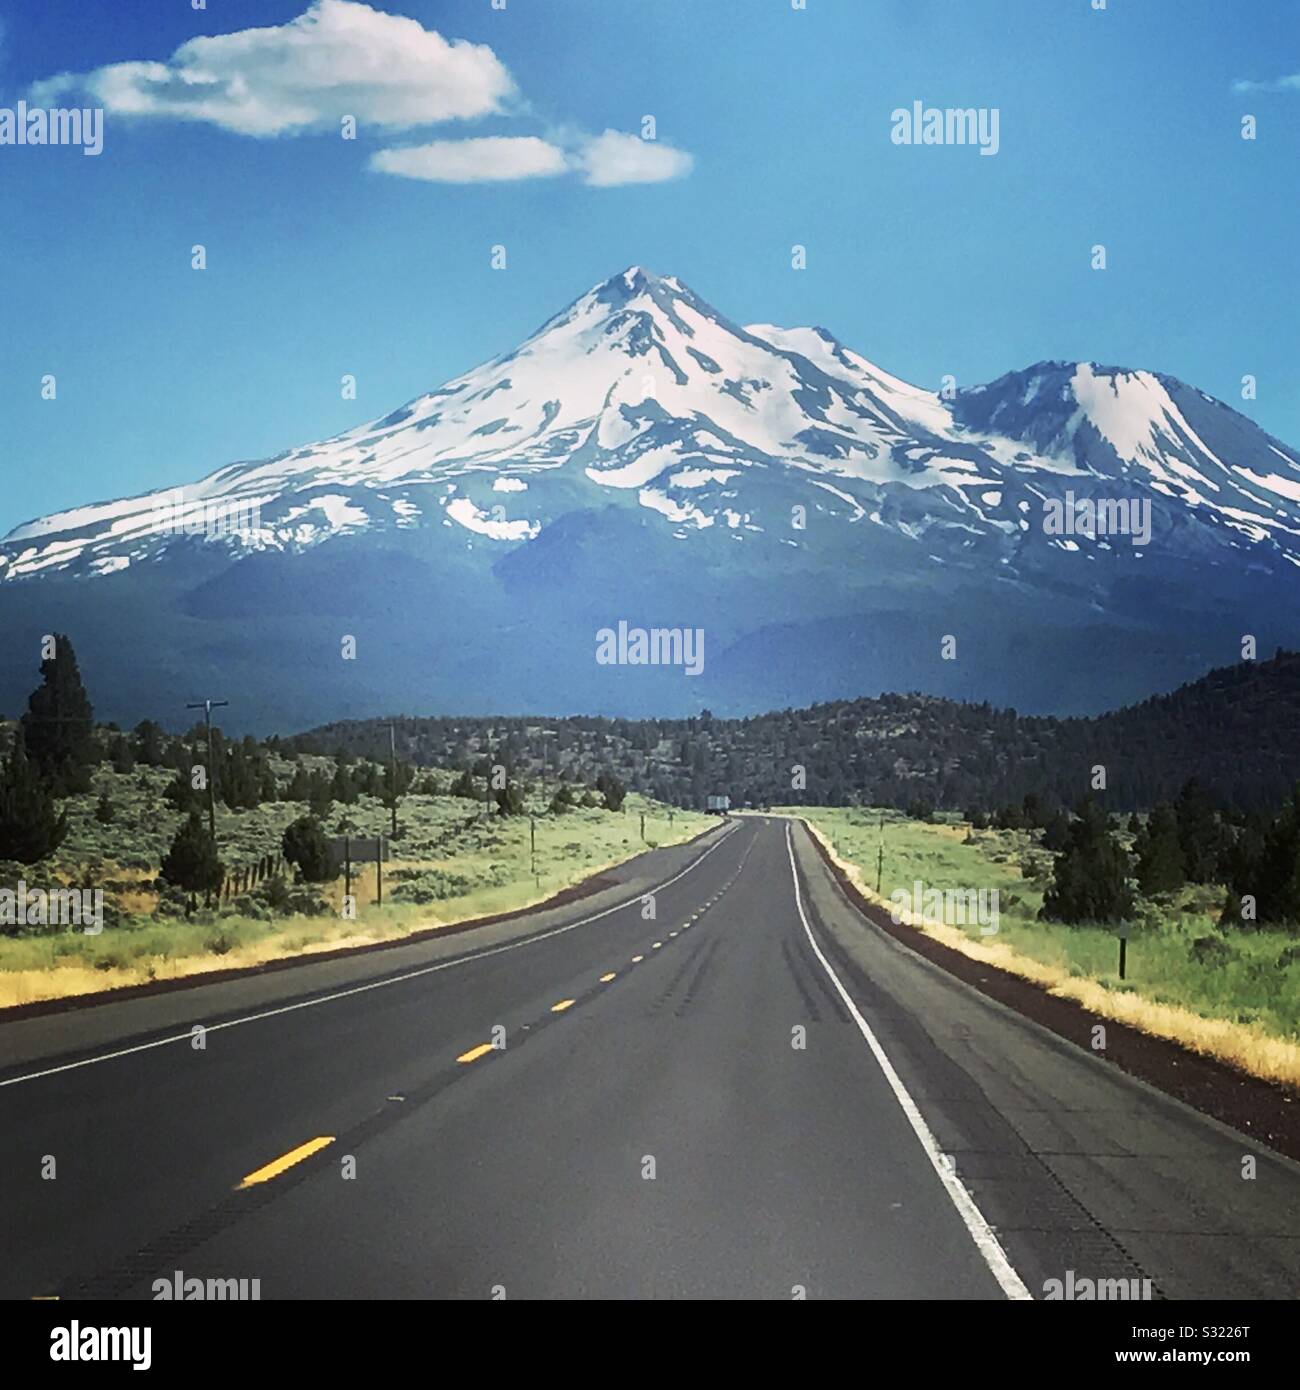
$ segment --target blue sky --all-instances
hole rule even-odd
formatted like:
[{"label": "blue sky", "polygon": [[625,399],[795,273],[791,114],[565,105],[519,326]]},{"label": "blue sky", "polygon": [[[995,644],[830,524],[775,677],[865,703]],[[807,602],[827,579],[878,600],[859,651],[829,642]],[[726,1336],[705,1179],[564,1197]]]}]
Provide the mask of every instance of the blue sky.
[{"label": "blue sky", "polygon": [[[359,20],[348,88],[332,89],[311,47],[222,49],[222,73],[239,95],[186,120],[156,111],[165,99],[121,63],[166,62],[187,40],[290,24],[310,0],[210,0],[202,12],[178,0],[44,0],[40,6],[0,5],[0,107],[46,95],[45,105],[107,104],[103,152],[0,145],[0,366],[1,532],[41,512],[192,480],[230,461],[269,455],[374,417],[513,345],[582,291],[633,262],[680,278],[735,321],[822,325],[889,371],[934,388],[947,373],[967,385],[1052,357],[1166,370],[1229,402],[1290,444],[1300,446],[1300,238],[1296,235],[1300,81],[1300,15],[1291,4],[1167,0],[963,0],[765,0],[506,0],[386,0]],[[919,100],[929,106],[997,107],[1000,151],[893,145],[890,112]],[[534,176],[465,183],[402,176],[373,167],[380,151],[488,138],[512,142],[415,155],[435,172],[533,169]],[[474,48],[444,49],[385,18],[398,15]],[[305,113],[300,90],[283,62],[314,63]],[[340,139],[337,113],[361,110],[357,140]],[[653,114],[657,149],[627,148]],[[1089,269],[1092,244],[1106,244],[1108,270]],[[356,375],[358,400],[339,398],[343,373]],[[1239,399],[1245,373],[1258,377],[1258,400]],[[790,269],[792,244],[807,246],[808,269]],[[509,269],[491,269],[492,245],[507,246]],[[40,399],[44,374],[57,376],[57,401]],[[193,244],[207,247],[208,269],[190,269]],[[1246,113],[1258,117],[1258,139],[1240,139]]]}]

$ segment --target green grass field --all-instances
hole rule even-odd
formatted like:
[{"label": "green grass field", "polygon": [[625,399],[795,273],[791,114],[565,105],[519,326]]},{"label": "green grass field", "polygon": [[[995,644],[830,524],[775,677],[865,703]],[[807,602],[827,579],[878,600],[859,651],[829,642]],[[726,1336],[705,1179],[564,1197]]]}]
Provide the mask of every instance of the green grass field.
[{"label": "green grass field", "polygon": [[[540,901],[652,846],[684,842],[714,822],[702,814],[675,809],[629,793],[621,812],[579,807],[558,816],[545,811],[552,788],[536,788],[527,801],[536,818],[535,874],[528,815],[483,819],[481,803],[447,795],[407,794],[399,809],[399,834],[385,866],[383,904],[377,906],[375,865],[356,866],[353,884],[355,917],[342,916],[344,879],[323,885],[290,885],[290,901],[271,908],[264,885],[186,918],[175,895],[159,894],[154,880],[181,817],[161,795],[174,774],[165,769],[141,768],[120,775],[104,764],[95,773],[92,792],[68,800],[70,835],[51,858],[36,865],[0,865],[0,881],[10,887],[20,876],[30,888],[69,884],[105,890],[105,929],[97,936],[72,928],[26,927],[0,937],[0,1006],[263,961],[297,953],[398,937],[417,930],[519,909]],[[227,871],[279,852],[284,827],[308,810],[301,802],[275,802],[235,813],[217,805],[217,841]],[[325,824],[328,833],[370,836],[389,832],[390,812],[378,799],[363,796],[355,805],[335,805]],[[104,792],[116,812],[111,823],[97,821],[94,808]],[[307,758],[308,766],[332,767],[332,760]],[[276,769],[284,785],[289,775],[286,763]],[[434,778],[449,785],[452,776],[435,773]]]},{"label": "green grass field", "polygon": [[[998,889],[1000,915],[998,943],[1075,978],[1093,980],[1112,991],[1139,994],[1150,1001],[1178,1006],[1205,1018],[1253,1026],[1274,1037],[1300,1043],[1300,936],[1277,930],[1221,929],[1216,925],[1224,890],[1212,887],[1189,887],[1166,902],[1142,902],[1130,926],[1125,981],[1118,978],[1118,937],[1113,930],[1045,922],[1036,918],[1050,874],[1051,855],[1037,847],[1028,833],[1017,831],[976,831],[968,844],[965,823],[933,824],[910,820],[893,811],[884,812],[883,838],[880,811],[863,809],[786,808],[819,828],[842,858],[856,865],[866,886],[875,888],[879,845],[885,845],[880,891],[885,899],[919,879],[927,888]],[[975,941],[985,940],[976,924],[958,928]]]}]

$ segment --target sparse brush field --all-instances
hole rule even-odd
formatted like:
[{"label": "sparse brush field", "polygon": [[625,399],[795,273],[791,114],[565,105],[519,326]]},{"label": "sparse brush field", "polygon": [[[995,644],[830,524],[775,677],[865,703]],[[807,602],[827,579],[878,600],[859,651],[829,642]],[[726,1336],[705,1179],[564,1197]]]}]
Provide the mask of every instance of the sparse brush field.
[{"label": "sparse brush field", "polygon": [[[1000,928],[995,936],[982,936],[979,924],[947,925],[931,934],[1079,1000],[1103,1013],[1233,1061],[1260,1075],[1300,1084],[1300,934],[1277,928],[1219,927],[1224,888],[1190,885],[1163,899],[1139,900],[1129,928],[1125,981],[1118,977],[1118,937],[1114,929],[1049,922],[1037,918],[1054,859],[1029,831],[969,830],[963,822],[926,823],[884,811],[882,897],[887,905],[896,889],[912,891],[915,881],[936,889],[998,889]],[[792,807],[785,812],[806,818],[840,859],[853,867],[859,886],[874,895],[882,813],[878,810]]]},{"label": "sparse brush field", "polygon": [[[94,771],[91,791],[66,799],[70,832],[54,854],[34,865],[0,862],[0,888],[77,886],[104,889],[104,930],[95,936],[74,928],[0,927],[0,1006],[257,963],[293,954],[399,937],[412,931],[527,907],[649,847],[686,841],[713,822],[710,818],[629,794],[621,812],[579,805],[559,814],[548,809],[555,786],[535,782],[525,792],[525,814],[483,818],[483,802],[447,794],[455,774],[424,770],[419,791],[403,794],[398,815],[400,833],[384,866],[383,905],[377,906],[374,862],[354,870],[355,919],[342,916],[344,878],[322,884],[297,884],[291,867],[242,893],[186,916],[184,895],[159,881],[159,865],[184,817],[162,794],[175,775],[170,768],[140,765],[123,773],[104,763]],[[218,801],[216,826],[219,855],[228,872],[280,853],[283,830],[309,810],[303,801],[269,801],[248,810],[232,811]],[[353,804],[336,803],[323,823],[327,834],[372,837],[390,830],[390,810],[375,796],[362,796]],[[281,787],[287,786],[297,764],[273,757],[270,765]],[[305,756],[302,765],[333,775],[333,758]],[[536,816],[536,876],[531,870],[529,810]],[[101,797],[111,805],[111,819],[101,819]]]}]

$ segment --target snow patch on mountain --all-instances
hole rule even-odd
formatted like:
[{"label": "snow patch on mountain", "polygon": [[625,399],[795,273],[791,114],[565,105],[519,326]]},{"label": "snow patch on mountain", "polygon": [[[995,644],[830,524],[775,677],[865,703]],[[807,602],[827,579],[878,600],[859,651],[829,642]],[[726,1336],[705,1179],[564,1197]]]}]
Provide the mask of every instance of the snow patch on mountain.
[{"label": "snow patch on mountain", "polygon": [[[1041,544],[1043,507],[1067,494],[1149,497],[1168,545],[1253,550],[1256,562],[1300,554],[1300,463],[1242,415],[1168,376],[1083,363],[1044,362],[979,386],[942,394],[910,384],[876,366],[823,329],[732,323],[673,277],[659,278],[635,266],[586,292],[511,351],[386,414],[325,440],[256,462],[231,464],[185,487],[73,509],[24,523],[0,543],[0,581],[59,571],[98,577],[158,557],[182,534],[218,542],[232,553],[303,550],[342,535],[447,525],[508,545],[527,543],[570,511],[613,505],[651,511],[679,538],[722,530],[737,538],[788,537],[792,506],[817,506],[839,525],[866,519],[902,541],[946,545],[941,558],[961,562],[979,541],[1019,574]],[[255,519],[223,533],[200,524],[214,509]],[[1088,557],[1111,551],[1103,536],[1073,540]],[[509,517],[487,497],[509,495]],[[164,507],[183,525],[158,526]]]}]

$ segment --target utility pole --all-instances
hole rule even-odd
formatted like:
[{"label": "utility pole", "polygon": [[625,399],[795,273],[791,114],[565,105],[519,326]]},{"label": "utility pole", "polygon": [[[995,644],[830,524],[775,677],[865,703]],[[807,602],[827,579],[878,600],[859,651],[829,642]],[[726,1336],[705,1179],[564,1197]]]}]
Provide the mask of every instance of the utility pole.
[{"label": "utility pole", "polygon": [[530,813],[530,844],[531,866],[532,874],[536,879],[536,845],[535,822],[535,816]]},{"label": "utility pole", "polygon": [[207,739],[209,814],[210,835],[215,845],[215,789],[216,775],[213,757],[211,714],[212,709],[229,706],[226,700],[214,701],[209,699],[201,702],[187,704],[186,709],[203,709],[205,714],[206,735]]},{"label": "utility pole", "polygon": [[398,789],[395,738],[395,725],[390,721],[390,771],[392,790],[391,824],[390,839],[397,839],[397,805]]},{"label": "utility pole", "polygon": [[376,905],[382,908],[383,900],[382,865],[384,848],[384,838],[381,832],[377,839],[376,862],[376,880],[377,892]]}]

